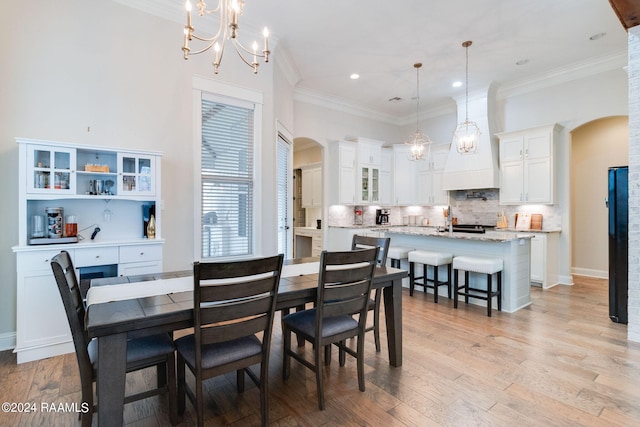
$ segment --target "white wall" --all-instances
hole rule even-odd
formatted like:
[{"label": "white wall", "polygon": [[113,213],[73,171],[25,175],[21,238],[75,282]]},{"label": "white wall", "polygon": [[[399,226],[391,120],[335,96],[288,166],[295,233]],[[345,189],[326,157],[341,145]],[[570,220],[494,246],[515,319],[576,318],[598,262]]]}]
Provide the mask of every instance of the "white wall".
[{"label": "white wall", "polygon": [[[264,96],[262,139],[259,166],[261,177],[255,181],[261,194],[267,195],[264,209],[258,204],[258,235],[263,237],[257,252],[271,253],[276,250],[275,206],[270,198],[275,192],[275,104],[280,117],[292,127],[292,99],[280,106],[274,98],[274,64],[261,65],[258,76],[231,54],[224,57],[219,76],[214,77],[210,57],[205,55],[194,56],[186,62],[182,57],[182,25],[162,19],[110,1],[56,0],[35,0],[26,5],[22,2],[7,2],[0,17],[0,51],[4,59],[0,72],[0,175],[2,184],[0,266],[3,276],[0,287],[0,343],[15,330],[15,257],[10,247],[17,243],[17,145],[13,139],[17,136],[102,146],[157,150],[163,152],[162,194],[165,207],[163,214],[165,245],[164,270],[189,269],[193,260],[193,216],[194,188],[193,171],[199,169],[194,163],[192,92],[192,75],[199,75],[262,91]],[[286,90],[287,84],[281,83],[278,90]]]},{"label": "white wall", "polygon": [[570,215],[570,132],[580,125],[603,117],[628,115],[628,80],[627,73],[622,69],[616,69],[591,76],[547,87],[534,91],[510,96],[499,101],[496,110],[497,132],[524,129],[546,124],[559,123],[562,127],[557,144],[556,171],[556,196],[557,204],[555,208],[562,216],[562,231],[559,244],[559,274],[563,283],[571,283],[571,238]]}]

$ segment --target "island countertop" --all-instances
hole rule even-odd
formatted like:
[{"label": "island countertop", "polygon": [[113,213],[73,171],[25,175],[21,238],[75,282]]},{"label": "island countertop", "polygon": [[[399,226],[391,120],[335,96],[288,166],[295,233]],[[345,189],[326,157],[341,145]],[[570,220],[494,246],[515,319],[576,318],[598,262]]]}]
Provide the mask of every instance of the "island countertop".
[{"label": "island countertop", "polygon": [[507,242],[522,239],[530,239],[536,237],[528,233],[497,230],[488,230],[484,233],[454,232],[451,233],[448,231],[439,232],[435,227],[418,227],[404,226],[402,227],[390,227],[384,231],[389,234],[400,234],[418,236],[437,237],[451,239],[459,239],[480,241],[493,242]]}]

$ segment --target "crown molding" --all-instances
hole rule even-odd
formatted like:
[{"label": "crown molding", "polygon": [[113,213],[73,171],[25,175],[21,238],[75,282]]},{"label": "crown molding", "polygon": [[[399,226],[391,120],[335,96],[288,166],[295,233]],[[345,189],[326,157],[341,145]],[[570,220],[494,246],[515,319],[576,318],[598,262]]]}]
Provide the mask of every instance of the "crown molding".
[{"label": "crown molding", "polygon": [[295,66],[288,51],[282,43],[274,51],[275,64],[283,74],[290,85],[295,88],[295,87],[300,80],[300,75]]},{"label": "crown molding", "polygon": [[558,68],[526,79],[516,80],[500,84],[496,95],[497,99],[503,99],[539,90],[560,84],[617,69],[623,69],[627,66],[628,60],[628,53],[626,49],[609,55],[571,64],[565,67]]}]

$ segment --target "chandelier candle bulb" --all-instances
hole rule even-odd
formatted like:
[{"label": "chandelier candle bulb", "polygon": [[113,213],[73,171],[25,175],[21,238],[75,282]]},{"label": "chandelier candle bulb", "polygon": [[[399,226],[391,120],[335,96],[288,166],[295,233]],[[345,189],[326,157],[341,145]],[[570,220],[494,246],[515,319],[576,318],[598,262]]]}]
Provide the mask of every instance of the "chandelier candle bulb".
[{"label": "chandelier candle bulb", "polygon": [[263,30],[264,42],[264,49],[263,53],[265,58],[265,62],[267,62],[269,61],[268,56],[270,52],[268,46],[268,40],[269,32],[266,26]]}]

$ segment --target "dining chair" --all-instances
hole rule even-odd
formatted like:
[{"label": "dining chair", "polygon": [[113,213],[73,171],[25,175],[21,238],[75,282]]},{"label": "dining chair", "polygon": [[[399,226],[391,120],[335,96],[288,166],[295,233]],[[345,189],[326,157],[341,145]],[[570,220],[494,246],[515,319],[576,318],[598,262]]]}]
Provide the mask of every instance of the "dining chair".
[{"label": "dining chair", "polygon": [[[268,377],[270,346],[276,301],[284,255],[275,256],[250,260],[227,262],[193,263],[194,289],[194,333],[176,340],[178,359],[177,368],[178,390],[178,412],[181,416],[185,410],[185,393],[189,398],[196,410],[198,427],[204,424],[204,403],[203,380],[235,371],[238,394],[244,391],[244,373],[260,388],[260,402],[262,426],[268,425]],[[195,391],[186,384],[186,365],[195,378]],[[248,368],[260,363],[260,378]]]},{"label": "dining chair", "polygon": [[[323,365],[320,358],[324,347],[334,343],[340,350],[340,367],[345,365],[345,352],[356,358],[359,387],[360,391],[365,391],[364,372],[364,339],[368,306],[379,250],[378,246],[374,248],[340,252],[329,252],[325,250],[321,254],[316,304],[314,308],[288,314],[283,320],[283,381],[287,381],[290,375],[291,358],[295,359],[306,367],[315,372],[319,407],[322,411],[325,407],[323,389]],[[313,344],[313,362],[309,361],[305,356],[291,349],[291,336],[292,332]],[[356,351],[346,346],[345,339],[357,336],[357,346]],[[357,320],[353,318],[355,314],[359,315]]]},{"label": "dining chair", "polygon": [[[100,396],[97,395],[98,405],[94,405],[93,384],[96,380],[99,367],[98,347],[96,340],[90,340],[87,334],[84,322],[86,310],[71,258],[67,251],[62,251],[51,259],[51,266],[63,303],[73,339],[76,356],[78,362],[80,373],[82,401],[88,403],[89,411],[81,414],[82,425],[86,427],[92,425],[92,415],[98,408]],[[177,424],[176,382],[175,369],[175,348],[172,338],[169,334],[160,334],[151,336],[127,340],[126,373],[131,372],[154,366],[157,368],[157,387],[153,389],[126,396],[124,400],[125,404],[153,396],[168,393],[170,419],[172,426]]]},{"label": "dining chair", "polygon": [[[389,250],[390,242],[390,238],[379,238],[359,235],[355,234],[352,239],[352,245],[351,249],[374,247],[375,246],[380,247],[378,258],[378,265],[385,267]],[[373,331],[376,350],[376,352],[381,352],[380,335],[380,310],[382,295],[382,290],[377,288],[374,292],[374,297],[370,301],[368,307],[369,311],[373,311],[373,326],[366,327],[366,332]]]}]

